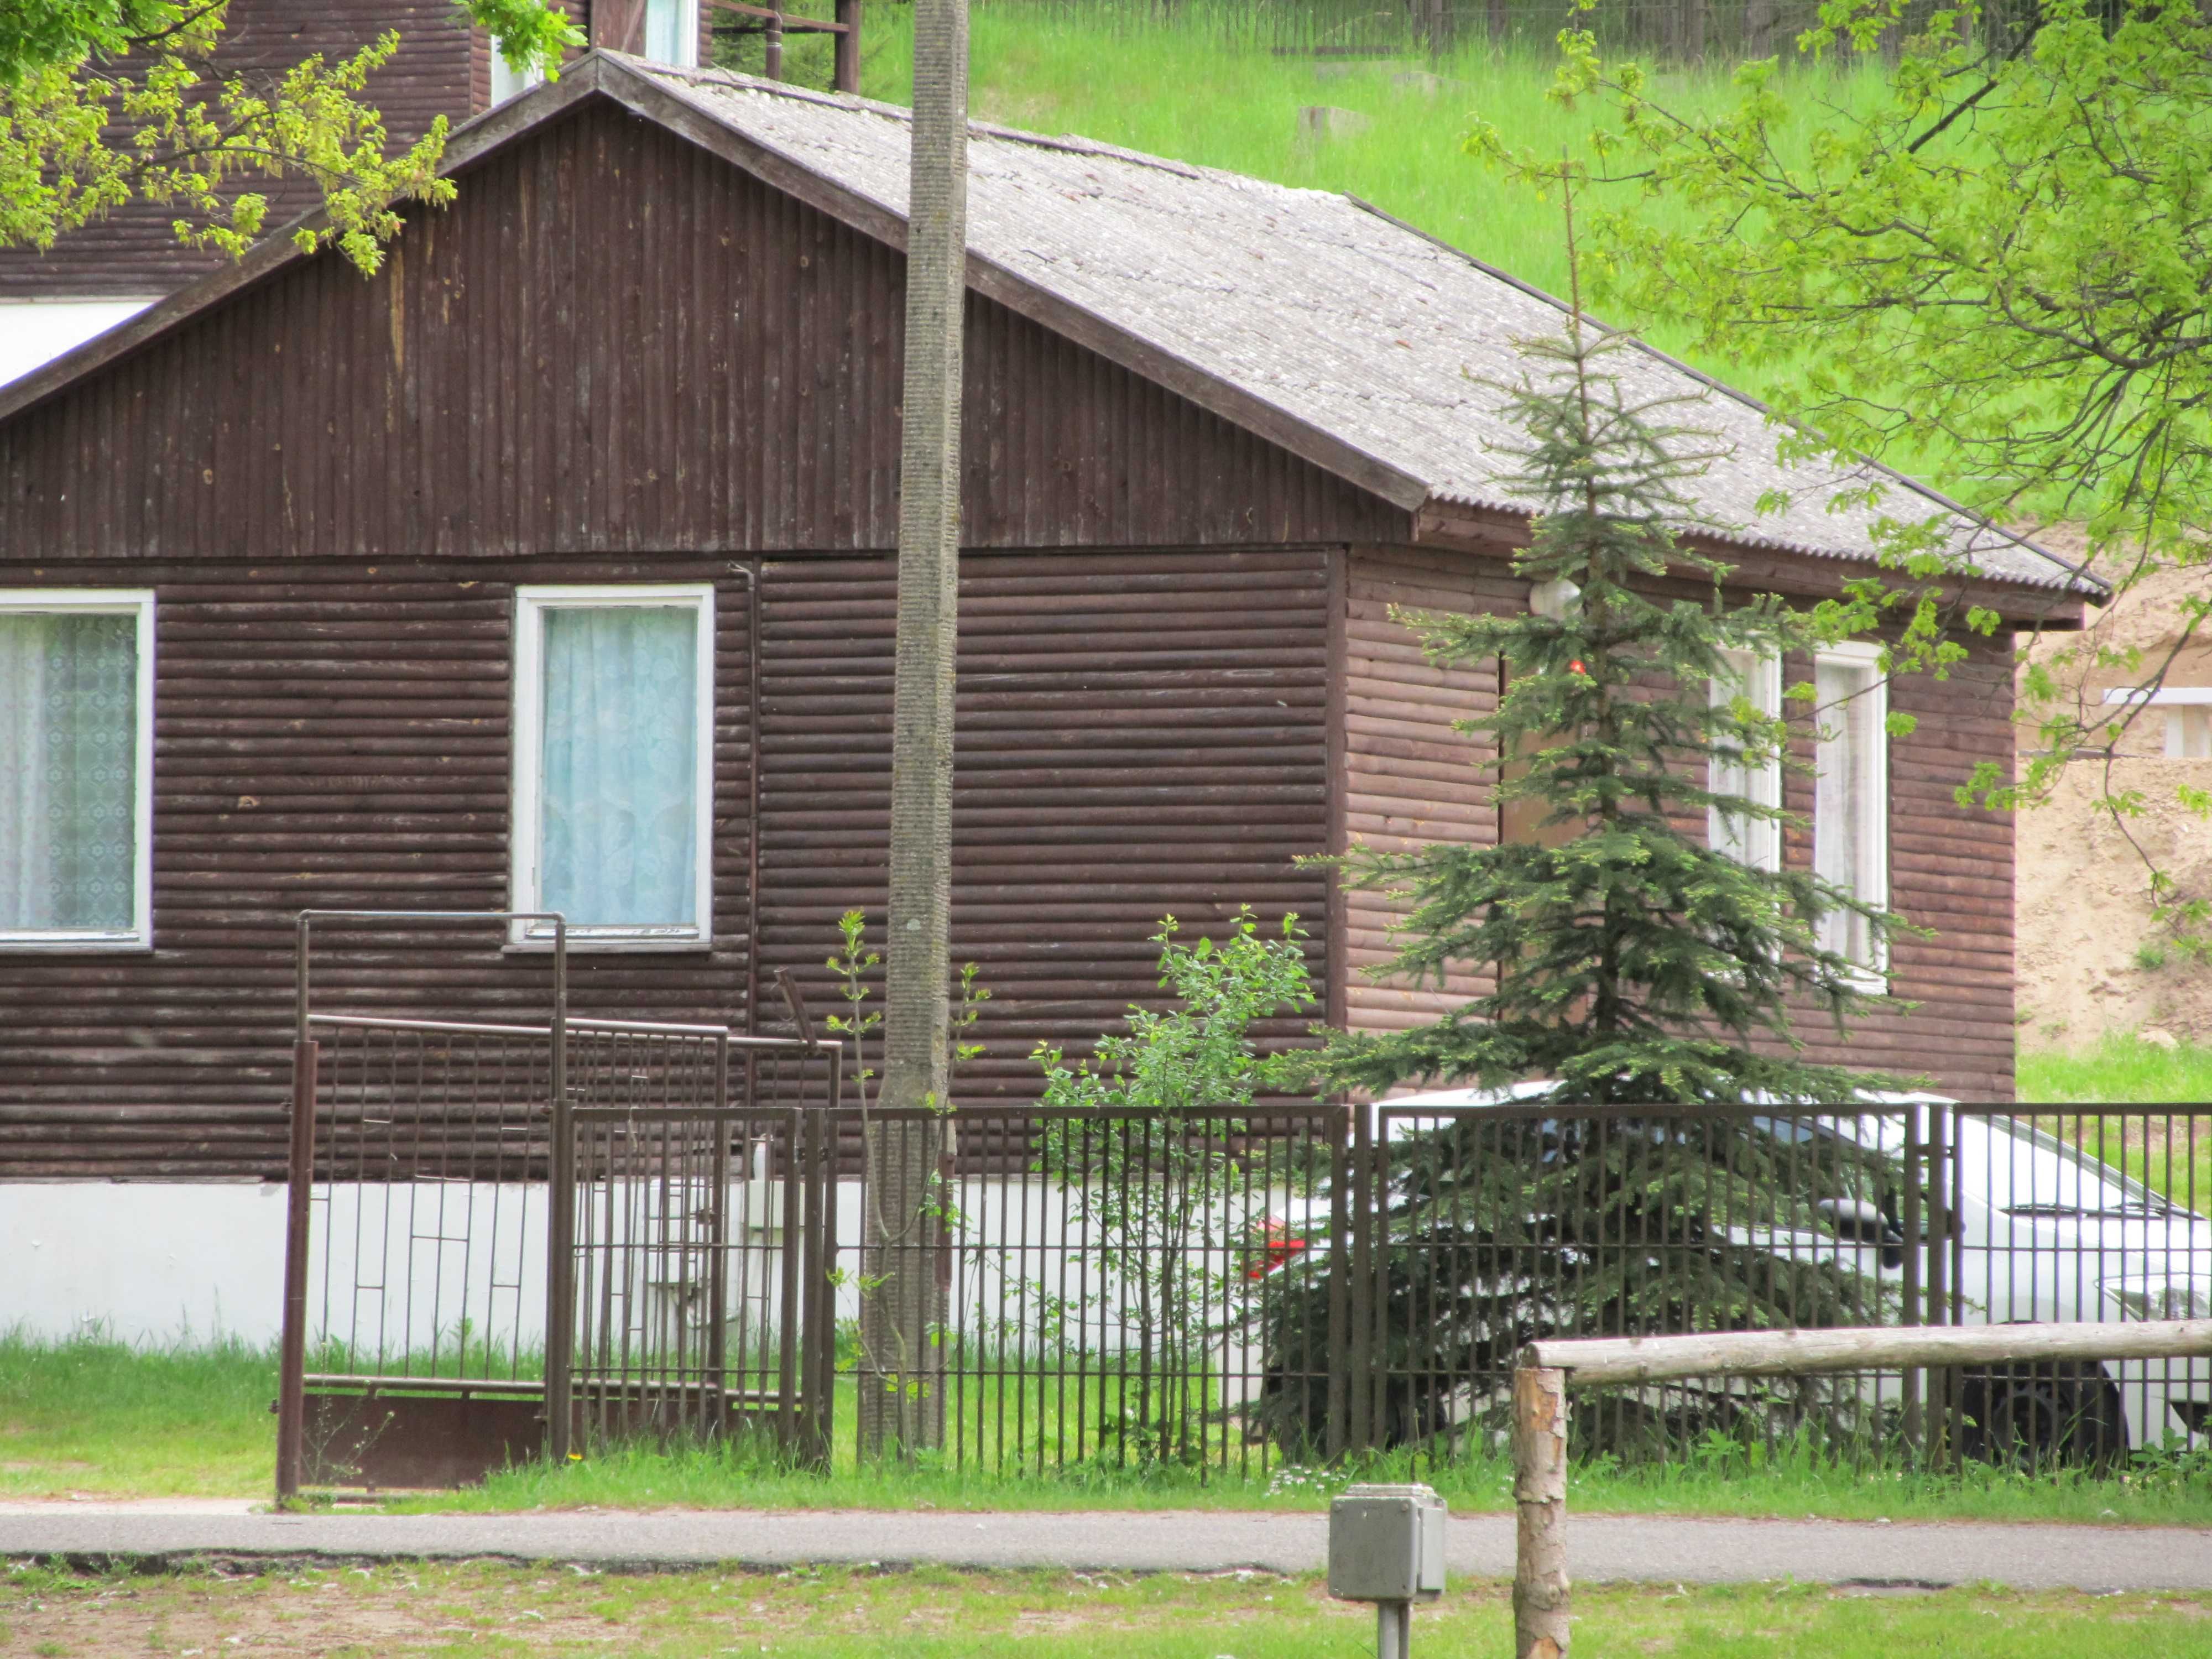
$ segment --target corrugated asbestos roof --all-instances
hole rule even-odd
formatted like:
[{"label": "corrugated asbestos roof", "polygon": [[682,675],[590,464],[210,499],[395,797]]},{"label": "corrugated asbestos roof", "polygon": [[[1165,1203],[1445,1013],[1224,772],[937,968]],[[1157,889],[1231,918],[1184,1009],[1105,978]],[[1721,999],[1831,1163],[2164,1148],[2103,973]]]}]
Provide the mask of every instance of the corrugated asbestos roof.
[{"label": "corrugated asbestos roof", "polygon": [[[970,253],[1417,483],[1435,501],[1525,513],[1536,504],[1514,498],[1501,483],[1515,465],[1499,383],[1526,374],[1517,341],[1560,332],[1565,307],[1547,296],[1346,196],[1291,187],[1068,137],[1051,138],[979,123],[971,127]],[[1698,492],[1712,532],[1740,544],[1869,560],[1875,520],[1952,511],[1954,550],[1998,580],[2102,596],[2103,586],[2058,557],[1966,514],[1940,496],[1883,471],[1889,499],[1878,507],[1830,507],[1838,489],[1866,480],[1826,467],[1784,465],[1760,406],[1653,350],[1620,355],[1609,367],[1634,399],[1702,392],[1702,404],[1670,413],[1714,434],[1731,453],[1705,476]],[[681,70],[621,60],[740,137],[902,218],[908,193],[908,118],[905,109],[714,71]],[[1786,510],[1760,514],[1759,501],[1778,489],[1791,494]]]}]

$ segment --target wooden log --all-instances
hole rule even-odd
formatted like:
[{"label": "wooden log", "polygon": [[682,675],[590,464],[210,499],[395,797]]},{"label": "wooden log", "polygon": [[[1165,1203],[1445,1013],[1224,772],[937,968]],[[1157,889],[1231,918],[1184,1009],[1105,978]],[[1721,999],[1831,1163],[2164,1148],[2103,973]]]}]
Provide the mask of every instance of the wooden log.
[{"label": "wooden log", "polygon": [[[1524,1346],[1517,1361],[1522,1367],[1567,1371],[1575,1385],[1654,1382],[1708,1375],[1779,1376],[1837,1370],[1882,1370],[2028,1360],[2115,1360],[2212,1356],[2212,1320],[2121,1322],[2092,1322],[1972,1327],[1833,1329],[1718,1333],[1634,1338],[1540,1340]],[[1520,1396],[1516,1382],[1516,1437]]]},{"label": "wooden log", "polygon": [[1571,1593],[1564,1531],[1566,1480],[1566,1373],[1559,1368],[1524,1364],[1514,1373],[1512,1437],[1516,1515],[1516,1560],[1513,1598],[1516,1659],[1565,1659],[1570,1646]]}]

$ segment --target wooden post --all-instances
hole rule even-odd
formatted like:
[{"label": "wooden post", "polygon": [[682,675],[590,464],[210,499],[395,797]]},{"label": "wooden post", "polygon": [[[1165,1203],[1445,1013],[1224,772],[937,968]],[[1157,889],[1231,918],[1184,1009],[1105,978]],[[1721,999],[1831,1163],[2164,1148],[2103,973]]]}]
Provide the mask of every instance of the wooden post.
[{"label": "wooden post", "polygon": [[276,1498],[280,1507],[296,1498],[301,1481],[304,1437],[304,1376],[315,1114],[319,1044],[302,1036],[295,1047],[287,1202],[287,1229],[281,1341],[276,1482]]},{"label": "wooden post", "polygon": [[1567,1441],[1566,1373],[1559,1368],[1522,1364],[1514,1373],[1512,1436],[1517,1525],[1516,1574],[1513,1597],[1516,1659],[1565,1659],[1570,1644],[1571,1589],[1564,1537]]},{"label": "wooden post", "polygon": [[843,32],[835,35],[834,89],[842,94],[859,94],[860,83],[860,35],[862,0],[835,0],[835,20],[845,26]]}]

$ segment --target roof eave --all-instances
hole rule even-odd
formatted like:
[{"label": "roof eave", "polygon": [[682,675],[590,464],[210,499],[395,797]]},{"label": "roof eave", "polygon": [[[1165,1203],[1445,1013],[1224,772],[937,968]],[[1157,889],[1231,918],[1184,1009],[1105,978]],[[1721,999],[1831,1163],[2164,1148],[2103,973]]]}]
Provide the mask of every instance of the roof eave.
[{"label": "roof eave", "polygon": [[[1879,568],[1874,562],[1776,546],[1754,546],[1722,536],[1693,534],[1686,538],[1692,550],[1730,564],[1740,580],[1772,591],[1816,599],[1842,594],[1847,584]],[[1953,599],[1992,611],[2008,622],[2063,630],[2085,627],[2090,597],[2070,585],[2025,583],[1984,574],[1948,580],[1942,587]],[[1505,557],[1527,541],[1529,516],[1516,510],[1437,501],[1415,515],[1414,539],[1417,543]]]}]

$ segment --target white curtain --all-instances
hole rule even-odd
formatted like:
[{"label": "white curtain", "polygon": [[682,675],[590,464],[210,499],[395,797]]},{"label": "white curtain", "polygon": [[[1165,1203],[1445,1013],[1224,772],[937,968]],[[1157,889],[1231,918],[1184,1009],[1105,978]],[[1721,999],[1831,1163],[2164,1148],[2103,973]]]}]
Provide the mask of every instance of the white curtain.
[{"label": "white curtain", "polygon": [[[1711,705],[1723,708],[1741,696],[1766,717],[1779,717],[1781,702],[1779,657],[1729,650],[1721,653],[1730,672],[1710,682]],[[1765,871],[1781,868],[1780,823],[1775,820],[1729,814],[1715,806],[1708,810],[1708,845],[1745,864]],[[1722,744],[1709,763],[1709,787],[1713,793],[1737,797],[1762,806],[1778,807],[1782,802],[1779,755],[1756,762],[1741,751]]]},{"label": "white curtain", "polygon": [[653,62],[678,66],[693,66],[696,53],[696,16],[694,0],[647,0],[644,56]]},{"label": "white curtain", "polygon": [[136,857],[137,618],[126,613],[0,616],[0,928],[122,930],[133,926]]},{"label": "white curtain", "polygon": [[550,607],[544,612],[539,905],[564,914],[574,926],[650,927],[696,923],[697,745],[696,611],[690,607]]},{"label": "white curtain", "polygon": [[[1816,662],[1815,689],[1822,734],[1817,748],[1814,867],[1820,878],[1867,902],[1886,906],[1887,895],[1879,890],[1876,836],[1886,836],[1885,779],[1880,774],[1881,711],[1874,693],[1879,673],[1873,665],[1826,659]],[[1821,918],[1820,943],[1859,965],[1873,966],[1875,956],[1870,925],[1863,915],[1832,910]]]}]

